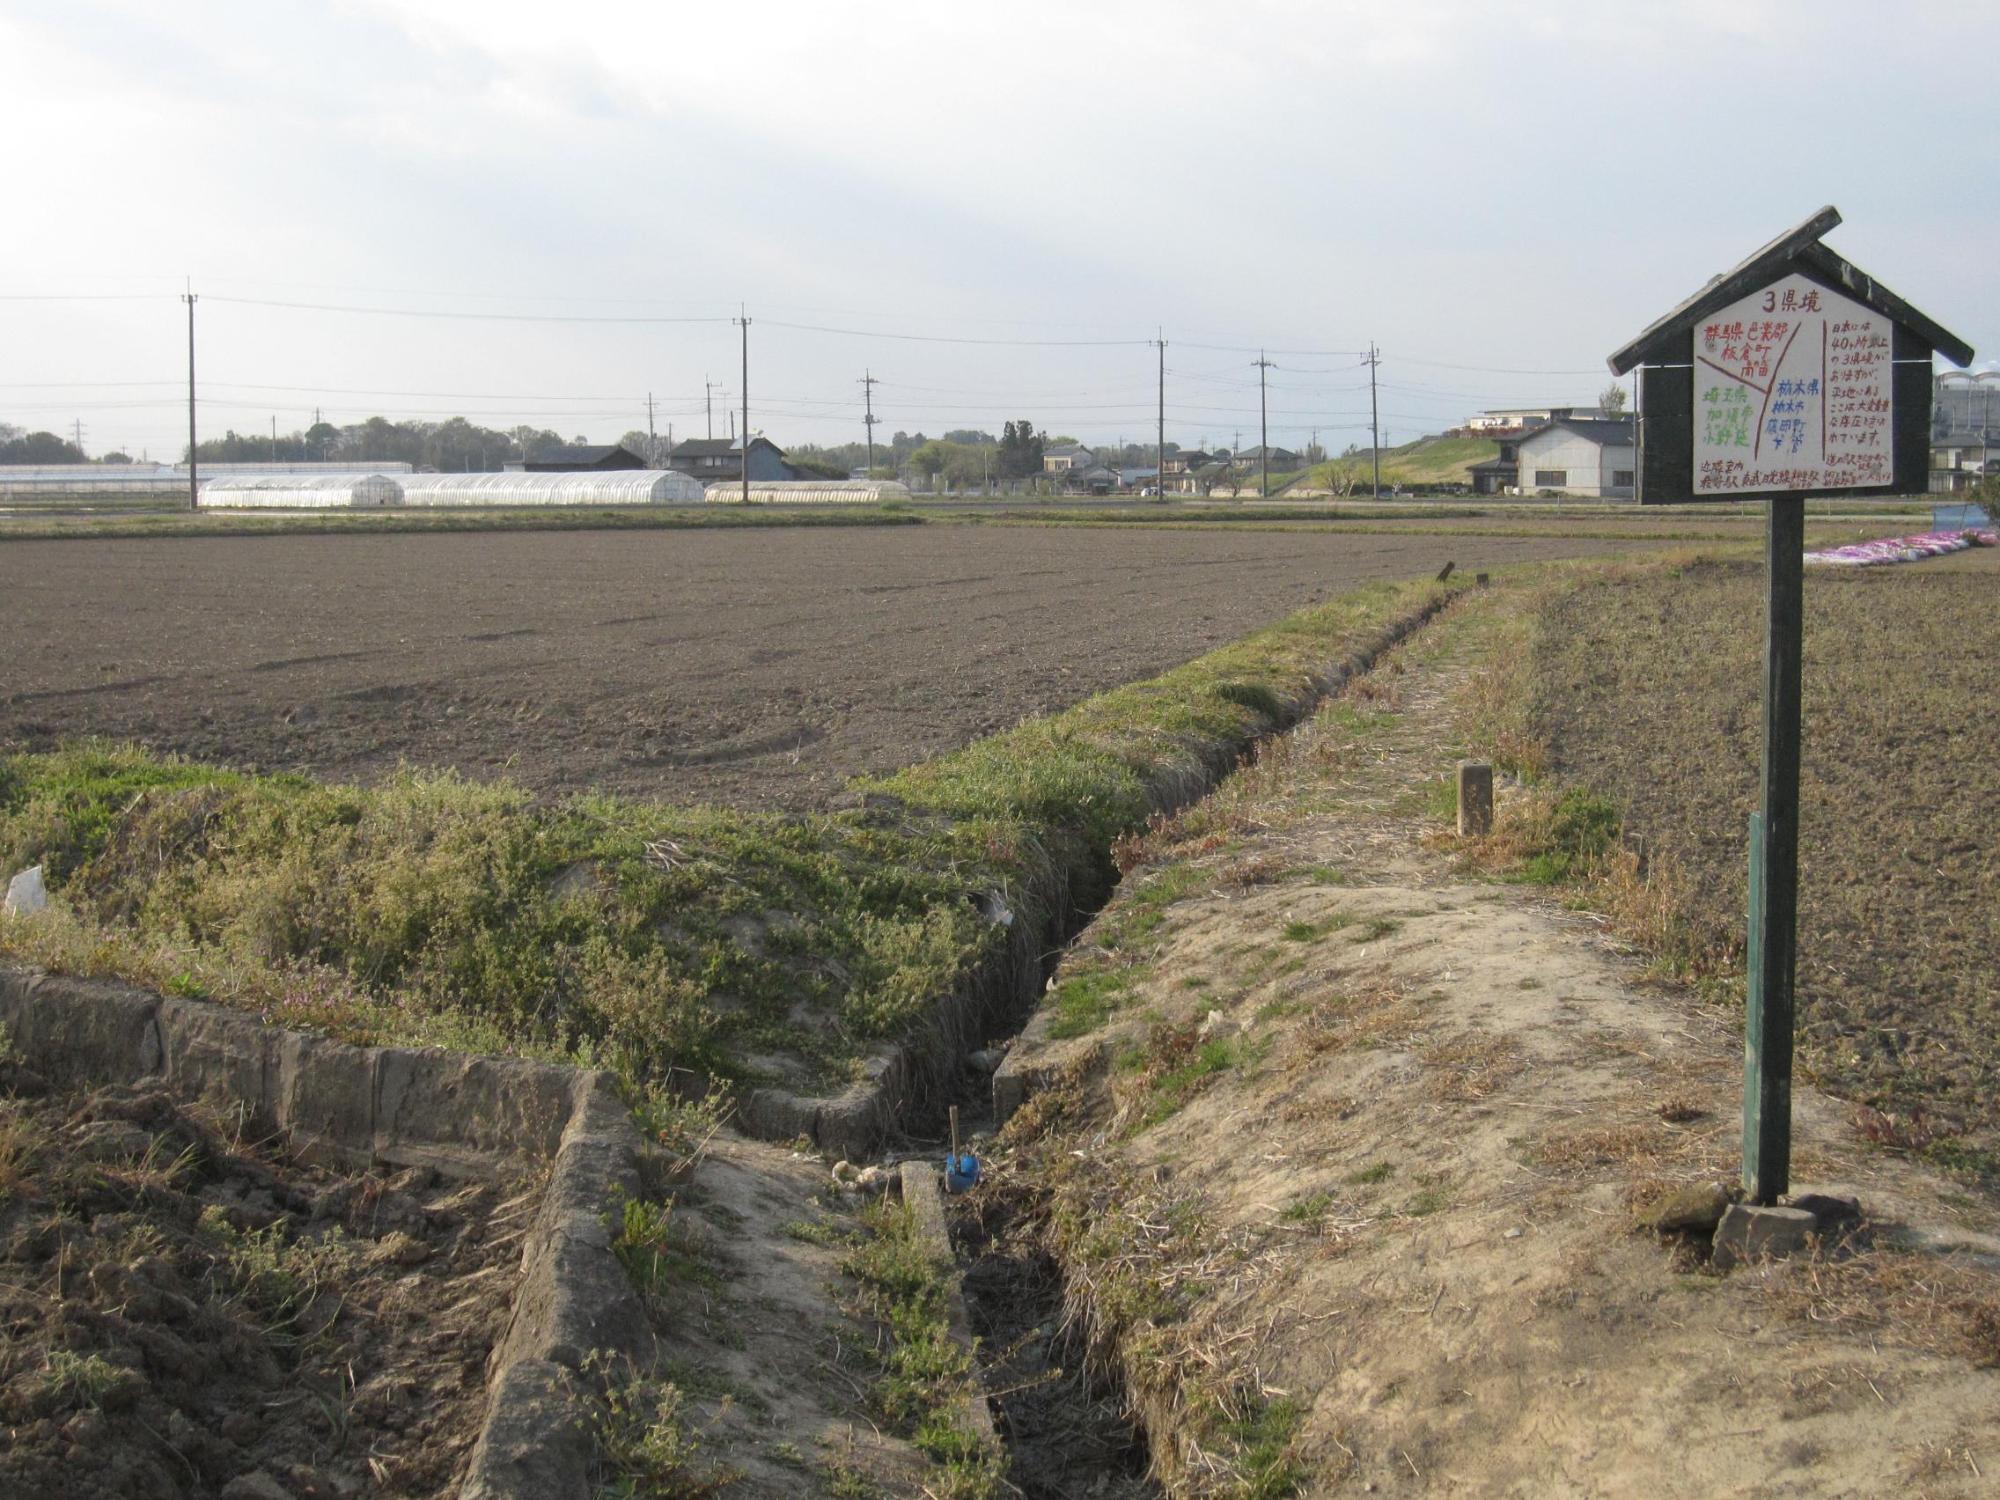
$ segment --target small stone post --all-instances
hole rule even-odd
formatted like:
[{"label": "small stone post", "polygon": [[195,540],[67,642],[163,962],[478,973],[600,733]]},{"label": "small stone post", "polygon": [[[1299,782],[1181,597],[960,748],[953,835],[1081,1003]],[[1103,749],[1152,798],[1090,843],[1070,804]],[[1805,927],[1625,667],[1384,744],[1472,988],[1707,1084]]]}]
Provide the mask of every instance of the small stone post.
[{"label": "small stone post", "polygon": [[1491,833],[1493,824],[1493,784],[1492,769],[1489,764],[1462,760],[1457,767],[1457,831],[1461,837],[1485,837]]}]

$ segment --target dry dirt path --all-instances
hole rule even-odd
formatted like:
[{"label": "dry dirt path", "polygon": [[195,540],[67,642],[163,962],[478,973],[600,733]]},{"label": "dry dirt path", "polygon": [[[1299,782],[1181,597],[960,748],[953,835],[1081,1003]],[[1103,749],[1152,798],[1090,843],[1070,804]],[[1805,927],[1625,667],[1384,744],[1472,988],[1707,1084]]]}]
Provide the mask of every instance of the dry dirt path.
[{"label": "dry dirt path", "polygon": [[802,807],[822,804],[855,772],[885,773],[1119,684],[1155,674],[1305,606],[1373,581],[1428,575],[1450,559],[1463,571],[1649,544],[1617,539],[1263,532],[930,525],[896,527],[174,538],[0,543],[9,667],[0,688],[0,748],[41,749],[80,735],[108,736],[227,765],[367,782],[408,764],[511,777],[539,791],[613,790],[675,801]]},{"label": "dry dirt path", "polygon": [[1221,1493],[1253,1481],[1308,1494],[1623,1495],[1979,1495],[2000,1482],[2000,1228],[1989,1206],[1861,1141],[1847,1108],[1801,1089],[1795,1187],[1857,1195],[1872,1218],[1863,1255],[1712,1271],[1692,1244],[1675,1247],[1638,1228],[1636,1214],[1677,1188],[1734,1178],[1741,1043],[1725,1018],[1646,974],[1599,922],[1528,889],[1484,880],[1443,844],[1442,776],[1459,752],[1454,702],[1485,639],[1480,605],[1461,605],[1212,798],[1157,831],[1117,897],[1065,960],[1058,987],[1002,1070],[1001,1093],[1047,1084],[1013,1119],[992,1192],[1034,1199],[1104,1337],[1120,1345],[1157,1460],[1180,1493]]}]

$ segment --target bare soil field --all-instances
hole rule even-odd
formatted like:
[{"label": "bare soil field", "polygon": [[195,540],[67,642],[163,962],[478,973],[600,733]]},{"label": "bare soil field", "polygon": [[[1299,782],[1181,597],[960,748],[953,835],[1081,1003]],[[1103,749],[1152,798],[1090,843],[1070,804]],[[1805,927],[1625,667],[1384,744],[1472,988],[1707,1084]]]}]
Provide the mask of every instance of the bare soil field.
[{"label": "bare soil field", "polygon": [[421,1168],[390,1177],[310,1166],[276,1144],[245,1141],[227,1118],[150,1088],[56,1089],[18,1063],[0,1060],[0,1494],[46,1498],[284,1495],[310,1500],[356,1495],[415,1496],[449,1492],[479,1432],[487,1354],[505,1319],[517,1269],[520,1204],[500,1205],[496,1188],[442,1184]]},{"label": "bare soil field", "polygon": [[[1806,589],[1798,1020],[1806,1065],[1815,1081],[1868,1108],[1873,1132],[1950,1163],[2000,1172],[2000,1061],[1992,1041],[2000,1008],[1991,959],[2000,943],[1999,770],[1994,757],[2000,551],[1980,549],[1930,563],[1858,570],[1809,570]],[[1562,595],[1545,614],[1532,654],[1534,706],[1558,770],[1616,801],[1628,826],[1677,867],[1697,941],[1717,950],[1740,949],[1745,897],[1745,825],[1758,793],[1763,580],[1758,567],[1703,567],[1608,580]]]},{"label": "bare soil field", "polygon": [[1301,607],[1372,581],[1581,555],[1634,543],[1591,539],[1073,528],[916,526],[675,532],[215,537],[5,543],[0,552],[9,672],[0,689],[0,748],[40,750],[79,736],[107,736],[230,766],[368,782],[406,763],[511,779],[549,794],[595,788],[684,802],[803,807],[821,805],[854,773],[887,772],[1187,659]]}]

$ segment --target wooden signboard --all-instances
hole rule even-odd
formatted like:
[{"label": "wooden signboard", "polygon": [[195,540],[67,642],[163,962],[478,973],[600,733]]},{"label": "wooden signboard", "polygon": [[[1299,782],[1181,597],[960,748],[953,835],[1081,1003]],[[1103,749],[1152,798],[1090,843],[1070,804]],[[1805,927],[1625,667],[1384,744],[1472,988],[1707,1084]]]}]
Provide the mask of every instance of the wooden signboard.
[{"label": "wooden signboard", "polygon": [[1970,347],[1818,240],[1841,219],[1831,206],[1715,279],[1610,358],[1614,373],[1640,368],[1638,499],[1645,504],[1831,496],[1923,495],[1928,489],[1933,350],[1962,365],[1973,357]]},{"label": "wooden signboard", "polygon": [[1841,217],[1830,205],[1689,298],[1608,359],[1614,375],[1640,366],[1639,499],[1654,504],[1718,501],[1768,501],[1764,737],[1760,805],[1750,822],[1742,1182],[1752,1204],[1771,1204],[1788,1191],[1795,991],[1802,652],[1804,499],[1813,495],[1851,499],[1927,492],[1933,353],[1967,364],[1972,348],[1819,242]]}]

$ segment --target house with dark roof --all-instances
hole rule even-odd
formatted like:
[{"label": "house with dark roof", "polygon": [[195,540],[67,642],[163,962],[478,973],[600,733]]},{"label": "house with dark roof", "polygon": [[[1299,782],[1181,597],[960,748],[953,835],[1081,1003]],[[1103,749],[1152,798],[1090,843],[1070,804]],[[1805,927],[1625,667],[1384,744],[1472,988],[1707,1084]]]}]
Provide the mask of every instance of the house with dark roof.
[{"label": "house with dark roof", "polygon": [[1609,418],[1559,417],[1521,436],[1516,447],[1519,489],[1526,495],[1545,491],[1588,498],[1629,500],[1635,498],[1636,445],[1634,424],[1629,417]]},{"label": "house with dark roof", "polygon": [[[682,442],[670,450],[669,467],[688,474],[705,484],[743,479],[744,451],[734,439],[701,439]],[[749,479],[753,482],[795,480],[805,476],[785,460],[782,450],[761,435],[749,442]]]},{"label": "house with dark roof", "polygon": [[538,456],[522,461],[508,461],[505,470],[520,472],[571,472],[645,470],[650,466],[643,457],[620,445],[572,445],[547,450]]},{"label": "house with dark roof", "polygon": [[1495,440],[1498,450],[1495,458],[1468,465],[1468,475],[1473,495],[1501,495],[1515,490],[1519,483],[1518,450],[1521,436],[1519,432],[1499,435],[1489,432],[1484,435]]},{"label": "house with dark roof", "polygon": [[[1288,471],[1299,468],[1301,464],[1300,456],[1294,451],[1272,446],[1268,451],[1268,465],[1271,470]],[[1244,449],[1235,454],[1232,462],[1239,469],[1261,468],[1265,461],[1265,448],[1260,445]]]}]

